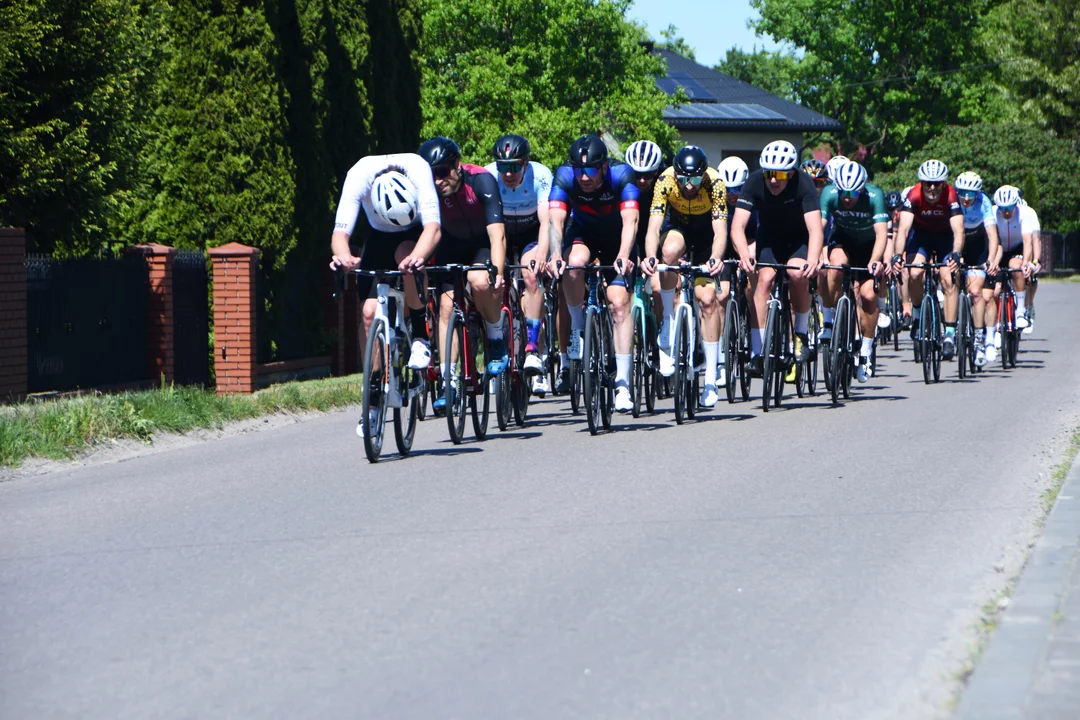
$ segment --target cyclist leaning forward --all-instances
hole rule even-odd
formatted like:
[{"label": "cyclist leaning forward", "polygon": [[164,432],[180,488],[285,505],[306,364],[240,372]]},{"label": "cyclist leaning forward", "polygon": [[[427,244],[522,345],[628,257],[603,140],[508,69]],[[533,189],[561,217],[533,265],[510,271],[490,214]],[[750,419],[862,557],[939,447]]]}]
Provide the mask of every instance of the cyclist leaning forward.
[{"label": "cyclist leaning forward", "polygon": [[967,277],[967,290],[972,302],[972,318],[974,330],[975,366],[984,367],[989,360],[996,359],[996,352],[991,343],[988,349],[984,337],[989,305],[993,305],[993,284],[986,285],[987,277],[994,278],[998,272],[996,263],[999,244],[993,206],[989,198],[982,192],[983,182],[980,176],[973,172],[963,172],[956,178],[955,187],[963,211],[965,234],[964,249],[965,263],[970,266],[979,265],[981,269],[969,271]]},{"label": "cyclist leaning forward", "polygon": [[[763,262],[787,264],[789,280],[789,292],[795,316],[795,353],[797,362],[805,362],[808,356],[807,334],[810,306],[809,279],[818,272],[823,240],[823,231],[818,196],[812,177],[796,169],[798,155],[793,145],[786,141],[776,141],[764,147],[760,159],[760,169],[750,174],[737,203],[731,227],[731,237],[740,258],[740,266],[746,273],[755,273],[756,261],[748,246],[746,228],[752,212],[758,210],[756,256]],[[763,330],[776,269],[760,267],[757,271],[751,298],[752,358],[748,370],[753,376],[761,377]],[[816,259],[809,263],[807,257]]]},{"label": "cyclist leaning forward", "polygon": [[[461,163],[458,145],[445,137],[436,137],[422,144],[418,152],[430,165],[436,188],[439,194],[443,237],[435,257],[436,264],[482,264],[491,261],[497,273],[493,287],[486,271],[472,271],[467,274],[467,282],[477,309],[484,319],[490,348],[487,372],[495,376],[504,371],[508,362],[508,349],[500,320],[501,302],[506,244],[501,201],[496,179],[482,166]],[[453,308],[453,282],[445,276],[439,283],[440,303],[439,334],[438,338],[443,375],[447,373],[452,360],[450,349],[445,347],[445,333]],[[445,409],[447,398],[441,394],[433,404],[433,409],[441,413]]]},{"label": "cyclist leaning forward", "polygon": [[[629,384],[633,327],[630,318],[629,274],[633,266],[631,256],[639,218],[639,193],[631,166],[623,163],[609,164],[606,144],[597,136],[585,136],[575,141],[570,148],[568,162],[556,170],[549,200],[549,214],[551,243],[548,271],[558,277],[566,269],[557,263],[559,259],[573,266],[582,266],[593,262],[620,267],[621,271],[603,271],[607,299],[613,321],[616,365],[615,409],[622,413],[632,408]],[[584,271],[570,271],[562,284],[571,323],[569,359],[581,360],[585,283]],[[569,368],[564,364],[555,393],[568,391]],[[571,241],[564,247],[564,234]]]},{"label": "cyclist leaning forward", "polygon": [[[931,159],[923,163],[918,170],[919,184],[913,186],[904,200],[897,235],[900,239],[907,237],[909,229],[915,229],[906,245],[907,262],[917,264],[925,263],[935,256],[939,261],[948,263],[950,272],[939,273],[939,278],[945,298],[944,315],[946,332],[942,348],[942,359],[951,359],[955,349],[955,335],[958,307],[958,290],[953,275],[958,267],[964,245],[964,221],[956,191],[947,182],[948,168],[941,160]],[[920,308],[923,297],[923,268],[911,268],[909,290],[913,308]],[[917,337],[920,319],[916,310],[913,317],[912,338]]]},{"label": "cyclist leaning forward", "polygon": [[[711,265],[709,272],[714,277],[723,270],[722,260],[727,240],[727,220],[726,189],[719,172],[709,167],[706,153],[698,146],[684,146],[674,157],[673,166],[662,173],[654,188],[645,247],[646,260],[642,265],[643,272],[651,276],[655,271],[657,250],[662,246],[663,263],[673,265],[688,257],[692,263],[708,260]],[[701,312],[701,331],[705,360],[705,376],[700,405],[711,408],[718,400],[716,379],[720,331],[720,323],[715,281],[702,279],[695,283],[695,296]],[[674,360],[670,353],[674,334],[674,298],[679,277],[677,273],[665,272],[661,277],[663,316],[658,335],[661,375],[670,376],[674,373]]]},{"label": "cyclist leaning forward", "polygon": [[543,312],[543,293],[538,284],[536,273],[546,262],[549,240],[548,217],[548,202],[552,179],[551,171],[545,166],[530,159],[530,145],[524,137],[514,134],[504,134],[496,140],[492,152],[494,161],[485,168],[496,177],[502,202],[507,254],[510,258],[520,257],[520,264],[527,267],[521,271],[525,287],[523,305],[527,334],[524,368],[526,374],[534,377],[532,391],[540,395],[550,391],[538,345]]},{"label": "cyclist leaning forward", "polygon": [[[885,267],[883,260],[888,239],[887,230],[888,213],[885,204],[885,193],[880,187],[866,182],[867,172],[860,164],[849,160],[834,171],[834,183],[823,189],[820,199],[821,214],[823,227],[831,221],[833,230],[828,247],[829,264],[869,268],[870,276],[857,283],[857,295],[861,309],[860,320],[862,336],[857,376],[859,383],[866,383],[872,374],[871,360],[879,312],[878,300],[874,285],[876,277],[880,276]],[[831,270],[826,273],[826,281],[821,293],[823,305],[823,342],[831,341],[833,321],[842,286],[842,271]]]}]

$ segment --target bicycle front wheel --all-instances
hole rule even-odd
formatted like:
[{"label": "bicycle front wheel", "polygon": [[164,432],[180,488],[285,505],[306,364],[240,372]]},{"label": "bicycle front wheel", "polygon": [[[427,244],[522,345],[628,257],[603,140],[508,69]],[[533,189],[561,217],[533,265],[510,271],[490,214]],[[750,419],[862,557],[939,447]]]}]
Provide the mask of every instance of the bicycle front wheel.
[{"label": "bicycle front wheel", "polygon": [[[511,381],[511,370],[508,366],[502,373],[495,377],[495,403],[497,424],[500,431],[506,431],[511,420],[512,414]],[[509,340],[511,336],[509,313],[504,311],[500,316],[500,321],[503,331],[503,337]]]},{"label": "bicycle front wheel", "polygon": [[892,331],[892,342],[894,347],[894,351],[899,351],[899,338],[901,330],[901,315],[902,305],[899,291],[899,287],[896,282],[892,282],[889,286],[888,296],[889,308],[891,322],[890,327]]},{"label": "bicycle front wheel", "polygon": [[591,309],[587,313],[586,318],[583,344],[582,365],[584,400],[585,413],[590,433],[595,436],[601,428],[602,381],[601,377],[603,360],[602,347],[598,318],[595,310]]},{"label": "bicycle front wheel", "polygon": [[[446,402],[445,412],[450,438],[453,444],[461,444],[464,434],[466,411],[465,365],[464,359],[465,347],[465,327],[459,315],[455,312],[450,315],[446,333],[445,351],[449,356],[446,362],[448,367],[443,378],[442,391]],[[455,357],[455,350],[458,358],[453,362],[449,360]]]},{"label": "bicycle front wheel", "polygon": [[768,310],[762,352],[762,407],[764,412],[768,412],[771,402],[774,389],[774,380],[773,375],[780,359],[775,352],[780,343],[780,315],[779,310],[776,306],[771,304]]},{"label": "bicycle front wheel", "polygon": [[842,375],[846,366],[846,344],[848,337],[849,306],[846,297],[841,297],[838,302],[834,316],[833,335],[829,348],[830,356],[827,366],[831,367],[831,382],[827,382],[833,404],[839,404],[843,389]]},{"label": "bicycle front wheel", "polygon": [[377,462],[381,453],[385,428],[386,406],[386,365],[387,353],[385,321],[377,317],[369,327],[365,349],[363,375],[362,416],[360,422],[362,429],[366,456],[371,463]]},{"label": "bicycle front wheel", "polygon": [[633,331],[632,344],[630,390],[632,397],[631,415],[635,418],[640,417],[642,404],[644,399],[645,351],[644,323],[642,310],[635,306],[632,311],[631,316]]},{"label": "bicycle front wheel", "polygon": [[687,416],[687,404],[694,400],[688,397],[691,391],[689,387],[690,382],[690,373],[693,372],[692,359],[689,355],[689,325],[686,313],[677,313],[675,336],[672,348],[675,363],[674,386],[674,406],[676,423],[680,425],[684,423]]},{"label": "bicycle front wheel", "polygon": [[934,340],[932,344],[933,368],[933,376],[935,384],[940,381],[944,332],[943,319],[941,313],[941,309],[936,296],[932,298],[933,318],[932,330]]},{"label": "bicycle front wheel", "polygon": [[395,441],[399,453],[406,457],[411,451],[420,412],[420,399],[424,394],[424,384],[423,380],[426,370],[416,370],[409,368],[407,362],[408,350],[411,344],[407,335],[403,334],[398,336],[398,361],[393,369],[396,386],[402,395],[402,406],[393,409]]},{"label": "bicycle front wheel", "polygon": [[[738,362],[739,349],[738,344],[738,320],[736,303],[732,300],[728,302],[725,318],[724,332],[721,341],[724,352],[724,369],[727,382],[725,388],[727,399],[730,405],[736,402],[736,383],[741,381],[741,369]],[[738,374],[740,380],[736,379]]]},{"label": "bicycle front wheel", "polygon": [[960,291],[958,320],[956,329],[955,348],[958,370],[958,375],[961,380],[965,379],[969,362],[968,351],[970,346],[971,332],[970,328],[971,322],[971,301],[967,293],[963,289]]},{"label": "bicycle front wheel", "polygon": [[473,391],[470,397],[470,407],[474,432],[478,441],[486,439],[489,423],[493,378],[487,374],[486,369],[487,358],[491,357],[489,343],[478,317],[473,319],[469,324],[470,347],[477,349],[484,348],[483,357],[476,356],[475,351],[470,361],[469,371],[473,379],[472,386]]},{"label": "bicycle front wheel", "polygon": [[601,333],[601,348],[600,383],[601,417],[602,425],[605,430],[610,430],[614,405],[614,392],[616,365],[614,350],[612,319],[606,309],[599,313],[598,320]]}]

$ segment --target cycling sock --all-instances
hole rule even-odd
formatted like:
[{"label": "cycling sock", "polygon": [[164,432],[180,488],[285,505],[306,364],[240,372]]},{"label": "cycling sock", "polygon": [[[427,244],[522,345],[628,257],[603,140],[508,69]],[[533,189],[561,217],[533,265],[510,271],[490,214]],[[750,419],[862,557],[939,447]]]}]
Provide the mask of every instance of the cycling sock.
[{"label": "cycling sock", "polygon": [[488,323],[485,319],[485,324],[486,326],[488,339],[493,340],[499,340],[503,339],[503,327],[501,321],[494,324]]},{"label": "cycling sock", "polygon": [[541,319],[526,318],[527,338],[527,344],[536,345],[538,342],[539,331],[541,326]]},{"label": "cycling sock", "polygon": [[956,323],[945,323],[945,330],[946,336],[951,337],[955,335]]},{"label": "cycling sock", "polygon": [[718,343],[718,348],[717,365],[724,365],[726,362],[726,351],[723,344]]},{"label": "cycling sock", "polygon": [[832,326],[834,321],[835,313],[836,312],[835,308],[823,308],[822,313],[822,321],[825,326]]},{"label": "cycling sock", "polygon": [[1016,314],[1019,315],[1024,314],[1026,303],[1026,291],[1015,291],[1016,307]]},{"label": "cycling sock", "polygon": [[751,339],[752,355],[756,356],[760,355],[763,344],[763,330],[756,328],[751,330]]},{"label": "cycling sock", "polygon": [[616,366],[616,380],[615,378],[616,387],[627,387],[629,376],[632,356],[629,354],[624,355],[620,354],[615,354]]},{"label": "cycling sock", "polygon": [[719,352],[719,341],[709,342],[707,341],[703,343],[705,360],[705,386],[716,385],[717,360]]},{"label": "cycling sock", "polygon": [[673,287],[672,289],[661,289],[660,294],[663,308],[664,316],[669,321],[673,319],[674,313],[674,300],[676,291]]},{"label": "cycling sock", "polygon": [[806,335],[808,331],[808,325],[809,311],[805,312],[795,312],[794,330],[796,334]]},{"label": "cycling sock", "polygon": [[584,323],[584,308],[580,306],[572,306],[568,308],[571,321],[571,328],[574,330],[582,330]]},{"label": "cycling sock", "polygon": [[571,361],[567,352],[560,352],[560,369],[569,369]]},{"label": "cycling sock", "polygon": [[872,355],[873,342],[873,338],[863,337],[861,340],[861,355],[868,358]]},{"label": "cycling sock", "polygon": [[426,319],[426,310],[422,308],[420,309],[410,309],[409,312],[413,339],[429,340]]}]

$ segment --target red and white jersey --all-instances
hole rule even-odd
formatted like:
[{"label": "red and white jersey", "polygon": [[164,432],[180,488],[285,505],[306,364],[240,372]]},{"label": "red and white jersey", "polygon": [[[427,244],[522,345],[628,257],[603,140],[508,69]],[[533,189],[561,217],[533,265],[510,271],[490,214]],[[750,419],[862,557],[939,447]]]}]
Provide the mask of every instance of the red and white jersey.
[{"label": "red and white jersey", "polygon": [[940,193],[936,202],[931,203],[924,195],[922,185],[918,184],[911,188],[904,200],[902,207],[903,210],[914,214],[914,228],[932,232],[951,232],[950,218],[963,213],[955,189],[950,185],[946,185]]}]

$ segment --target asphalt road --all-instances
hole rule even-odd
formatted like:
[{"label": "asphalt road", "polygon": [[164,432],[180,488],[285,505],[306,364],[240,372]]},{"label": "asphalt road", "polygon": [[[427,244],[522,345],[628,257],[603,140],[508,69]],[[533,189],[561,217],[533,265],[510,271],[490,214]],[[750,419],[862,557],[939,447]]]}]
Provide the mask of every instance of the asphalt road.
[{"label": "asphalt road", "polygon": [[1019,368],[959,384],[950,365],[942,385],[926,387],[907,352],[883,355],[884,370],[841,409],[820,400],[789,401],[785,409],[764,416],[756,404],[720,405],[696,423],[676,428],[668,400],[658,418],[624,419],[618,432],[594,438],[561,402],[540,402],[526,428],[454,448],[441,421],[421,424],[414,457],[370,466],[354,433],[354,411],[105,465],[92,465],[0,483],[0,717],[7,718],[778,718],[922,718],[943,714],[956,658],[967,653],[973,619],[996,581],[993,565],[1020,553],[1063,430],[1080,419],[1080,284],[1043,284],[1037,328],[1022,344]]}]

